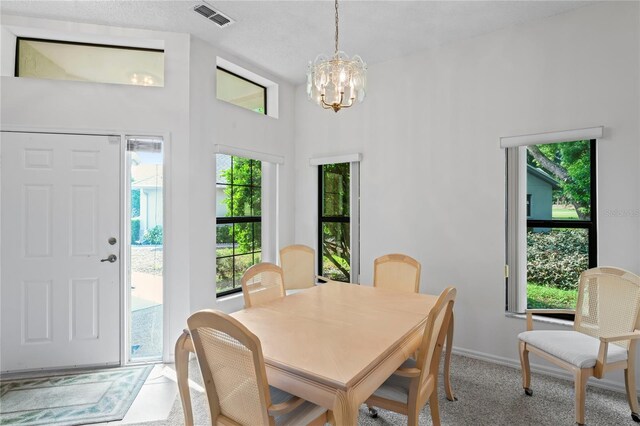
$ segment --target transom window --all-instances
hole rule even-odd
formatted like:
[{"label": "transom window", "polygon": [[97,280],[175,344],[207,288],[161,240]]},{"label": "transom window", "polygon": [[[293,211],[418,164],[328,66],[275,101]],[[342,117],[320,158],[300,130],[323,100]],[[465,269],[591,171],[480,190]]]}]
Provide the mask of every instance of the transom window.
[{"label": "transom window", "polygon": [[246,78],[217,66],[216,89],[216,94],[218,99],[250,110],[262,114],[267,114],[267,88]]},{"label": "transom window", "polygon": [[86,43],[25,38],[18,37],[16,46],[15,76],[46,79],[65,80],[147,86],[164,86],[164,51],[162,50],[122,46],[102,45]]},{"label": "transom window", "polygon": [[220,296],[241,291],[241,278],[245,271],[251,266],[261,261],[262,240],[261,235],[262,229],[261,225],[262,215],[261,209],[262,189],[262,180],[261,161],[222,154],[216,154],[216,213],[217,219],[216,242],[216,294]]}]

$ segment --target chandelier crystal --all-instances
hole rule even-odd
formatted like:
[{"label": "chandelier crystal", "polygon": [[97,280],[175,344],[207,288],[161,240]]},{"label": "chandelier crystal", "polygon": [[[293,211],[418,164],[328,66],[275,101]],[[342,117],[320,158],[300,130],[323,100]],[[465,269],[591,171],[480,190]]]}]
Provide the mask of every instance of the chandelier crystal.
[{"label": "chandelier crystal", "polygon": [[346,53],[338,49],[338,38],[339,34],[338,23],[338,0],[335,0],[335,54],[329,58],[324,55],[318,55],[314,61],[309,63],[307,74],[307,93],[309,100],[313,101],[325,109],[331,109],[336,113],[343,108],[349,108],[356,102],[363,102],[365,95],[367,66],[360,56],[354,55],[350,60]]}]

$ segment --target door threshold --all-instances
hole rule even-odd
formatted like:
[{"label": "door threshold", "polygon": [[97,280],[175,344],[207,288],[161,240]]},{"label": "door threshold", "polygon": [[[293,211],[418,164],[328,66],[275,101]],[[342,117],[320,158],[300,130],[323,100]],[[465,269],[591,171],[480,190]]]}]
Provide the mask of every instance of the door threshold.
[{"label": "door threshold", "polygon": [[14,372],[0,373],[0,381],[8,380],[25,379],[62,376],[72,374],[77,374],[85,372],[94,372],[97,370],[103,370],[115,368],[124,367],[124,365],[118,364],[111,364],[107,365],[99,365],[51,369],[23,370]]}]

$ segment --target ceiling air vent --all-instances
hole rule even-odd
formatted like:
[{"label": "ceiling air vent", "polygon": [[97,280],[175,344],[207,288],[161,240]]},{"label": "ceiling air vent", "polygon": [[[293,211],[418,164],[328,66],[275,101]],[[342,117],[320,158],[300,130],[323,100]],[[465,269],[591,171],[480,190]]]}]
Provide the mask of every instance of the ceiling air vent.
[{"label": "ceiling air vent", "polygon": [[225,15],[220,12],[213,9],[210,6],[203,4],[194,7],[194,11],[208,19],[212,21],[216,24],[222,28],[230,25],[235,22],[229,17]]}]

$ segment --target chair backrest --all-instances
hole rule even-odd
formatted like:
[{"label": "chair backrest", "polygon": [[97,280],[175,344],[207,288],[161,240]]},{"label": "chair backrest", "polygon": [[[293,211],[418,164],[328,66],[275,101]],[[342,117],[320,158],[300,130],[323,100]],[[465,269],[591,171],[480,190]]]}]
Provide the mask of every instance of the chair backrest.
[{"label": "chair backrest", "polygon": [[315,250],[305,245],[291,245],[280,249],[280,261],[282,270],[284,286],[285,290],[310,288],[314,286],[316,280],[314,271],[315,263]]},{"label": "chair backrest", "polygon": [[246,271],[241,280],[242,289],[246,308],[269,302],[285,295],[282,276],[282,269],[278,266],[271,263],[264,262],[252,266]]},{"label": "chair backrest", "polygon": [[[598,267],[583,272],[580,276],[578,298],[574,323],[574,330],[595,337],[602,337],[628,334],[640,328],[640,277],[630,272],[618,268],[608,267]],[[625,348],[629,347],[629,341],[613,342]]]},{"label": "chair backrest", "polygon": [[426,401],[424,392],[429,376],[438,374],[439,363],[441,356],[442,349],[447,333],[457,292],[454,287],[449,287],[443,290],[428,316],[426,323],[422,341],[418,350],[418,355],[415,366],[421,370],[421,372],[418,383],[418,398],[424,399],[418,403],[423,405]]},{"label": "chair backrest", "polygon": [[187,321],[203,378],[210,409],[212,424],[230,424],[229,419],[242,425],[269,425],[274,423],[267,410],[271,403],[261,344],[258,338],[236,319],[218,311],[206,310],[193,313]]},{"label": "chair backrest", "polygon": [[374,264],[374,287],[386,288],[406,292],[419,293],[421,266],[418,261],[409,256],[401,254],[389,254],[375,259]]}]

